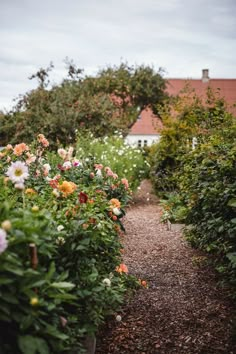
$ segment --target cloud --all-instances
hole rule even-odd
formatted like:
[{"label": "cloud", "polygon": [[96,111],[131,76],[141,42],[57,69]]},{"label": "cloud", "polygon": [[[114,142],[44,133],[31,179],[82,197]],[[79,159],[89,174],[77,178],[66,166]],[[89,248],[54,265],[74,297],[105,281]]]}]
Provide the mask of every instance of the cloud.
[{"label": "cloud", "polygon": [[35,72],[41,67],[46,67],[52,60],[55,65],[53,80],[59,82],[65,74],[65,66],[62,60],[67,56],[73,59],[78,66],[84,68],[86,73],[93,73],[98,69],[108,65],[119,64],[122,59],[127,61],[131,64],[152,64],[156,68],[165,67],[169,77],[200,77],[202,67],[209,67],[211,77],[236,77],[236,70],[233,60],[236,49],[235,35],[236,19],[234,15],[236,10],[236,2],[232,0],[170,0],[166,1],[154,0],[102,0],[70,0],[55,0],[35,2],[30,0],[1,0],[0,9],[0,44],[1,48],[0,59],[0,110],[3,105],[10,106],[13,97],[32,88],[35,84],[28,80],[29,75]]}]

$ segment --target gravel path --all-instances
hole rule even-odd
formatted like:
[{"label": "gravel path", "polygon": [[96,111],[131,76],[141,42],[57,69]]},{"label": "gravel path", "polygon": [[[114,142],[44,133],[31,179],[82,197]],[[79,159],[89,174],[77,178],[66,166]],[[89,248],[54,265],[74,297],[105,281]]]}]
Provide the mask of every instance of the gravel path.
[{"label": "gravel path", "polygon": [[160,223],[160,210],[157,199],[152,193],[149,181],[144,181],[134,199],[134,203],[127,212],[125,224],[127,232],[123,242],[125,247],[124,262],[128,267],[130,273],[148,282],[149,288],[138,290],[119,313],[122,317],[122,322],[109,321],[99,334],[96,354],[121,354],[125,353],[144,354],[160,354],[185,353],[218,354],[222,353],[231,354],[236,353],[236,346],[233,342],[233,316],[234,310],[232,302],[227,298],[227,293],[218,288],[215,273],[204,262],[204,257],[197,251],[192,249],[184,240],[180,232],[167,231],[166,225]]}]

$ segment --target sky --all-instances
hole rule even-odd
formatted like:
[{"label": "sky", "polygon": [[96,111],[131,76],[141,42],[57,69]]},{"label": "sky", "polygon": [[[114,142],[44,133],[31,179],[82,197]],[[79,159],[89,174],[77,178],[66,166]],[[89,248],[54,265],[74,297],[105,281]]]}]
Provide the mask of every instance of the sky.
[{"label": "sky", "polygon": [[69,58],[88,75],[95,75],[100,69],[126,62],[130,65],[152,65],[157,71],[160,67],[165,70],[164,77],[169,78],[201,78],[202,69],[209,69],[209,78],[236,78],[235,54],[236,50],[236,0],[230,0],[52,0],[0,0],[0,110],[9,110],[15,103],[14,99],[36,87],[38,82],[27,79],[40,68],[46,68],[51,61],[55,65],[50,77],[53,84],[59,84],[66,75],[65,57]]}]

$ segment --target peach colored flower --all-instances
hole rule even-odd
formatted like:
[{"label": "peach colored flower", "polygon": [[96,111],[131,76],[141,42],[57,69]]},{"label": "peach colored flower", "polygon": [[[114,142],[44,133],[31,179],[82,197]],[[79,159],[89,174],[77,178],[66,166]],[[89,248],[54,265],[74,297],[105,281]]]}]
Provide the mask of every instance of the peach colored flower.
[{"label": "peach colored flower", "polygon": [[26,153],[27,159],[26,160],[26,164],[29,165],[33,162],[35,162],[36,158],[36,156],[28,152]]},{"label": "peach colored flower", "polygon": [[113,209],[114,208],[120,208],[121,204],[119,200],[115,198],[112,198],[109,203],[111,204],[111,208]]},{"label": "peach colored flower", "polygon": [[129,186],[129,183],[127,179],[126,178],[122,178],[124,179],[121,179],[121,183],[124,185],[127,190]]},{"label": "peach colored flower", "polygon": [[75,191],[77,187],[73,182],[63,181],[62,184],[59,185],[58,188],[62,193],[64,197],[66,197],[71,194]]},{"label": "peach colored flower", "polygon": [[40,142],[43,146],[44,147],[48,147],[49,146],[49,142],[48,141],[43,134],[39,134],[37,138],[38,142]]},{"label": "peach colored flower", "polygon": [[29,150],[28,144],[27,146],[25,143],[22,143],[20,144],[15,145],[14,150],[13,148],[13,153],[17,156],[19,156],[23,154],[24,152]]},{"label": "peach colored flower", "polygon": [[4,185],[8,185],[7,184],[9,180],[9,177],[5,177],[4,180]]},{"label": "peach colored flower", "polygon": [[124,273],[128,273],[128,269],[126,265],[124,264],[120,264],[120,265],[116,267],[116,271],[121,274]]},{"label": "peach colored flower", "polygon": [[6,147],[6,150],[13,150],[13,146],[10,144],[9,143]]},{"label": "peach colored flower", "polygon": [[138,279],[140,285],[146,288],[148,287],[147,282],[144,280]]},{"label": "peach colored flower", "polygon": [[37,194],[37,192],[35,190],[31,188],[27,188],[25,191],[25,194],[34,195],[32,194]]}]

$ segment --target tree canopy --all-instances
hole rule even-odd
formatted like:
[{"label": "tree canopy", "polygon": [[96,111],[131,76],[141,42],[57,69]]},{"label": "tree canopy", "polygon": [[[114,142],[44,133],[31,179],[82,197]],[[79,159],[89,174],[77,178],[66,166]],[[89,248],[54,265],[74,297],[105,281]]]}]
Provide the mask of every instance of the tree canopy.
[{"label": "tree canopy", "polygon": [[41,68],[29,78],[38,80],[38,88],[21,96],[12,111],[0,115],[0,134],[1,144],[16,143],[23,140],[26,142],[30,141],[32,136],[40,132],[48,136],[50,141],[59,142],[65,144],[74,143],[77,130],[91,130],[97,137],[112,133],[118,129],[126,134],[130,125],[137,119],[138,111],[148,106],[157,114],[157,107],[162,104],[166,96],[165,91],[165,82],[160,69],[157,73],[151,66],[130,66],[126,63],[121,63],[120,66],[108,67],[98,72],[97,76],[85,76],[82,69],[76,67],[73,61],[66,60],[68,73],[66,78],[59,84],[50,87],[50,73],[54,67],[52,63],[45,69]]}]

